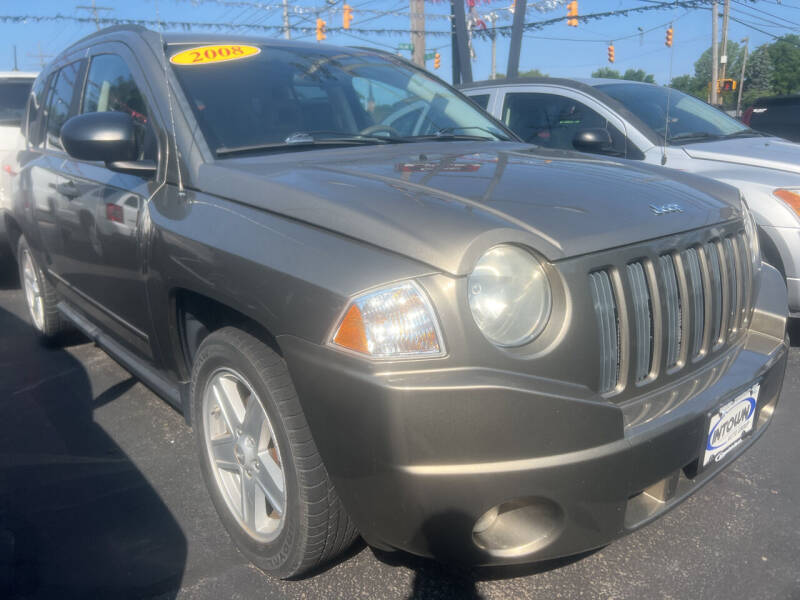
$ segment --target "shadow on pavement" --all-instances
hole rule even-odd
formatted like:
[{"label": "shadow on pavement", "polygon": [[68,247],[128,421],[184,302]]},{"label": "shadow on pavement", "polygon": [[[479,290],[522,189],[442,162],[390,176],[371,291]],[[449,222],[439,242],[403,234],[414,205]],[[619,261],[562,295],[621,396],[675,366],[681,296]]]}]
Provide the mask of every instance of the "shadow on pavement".
[{"label": "shadow on pavement", "polygon": [[796,347],[800,346],[800,318],[789,318],[787,328],[789,334],[791,347]]},{"label": "shadow on pavement", "polygon": [[[0,420],[3,424],[3,434],[0,438],[0,598],[110,598],[173,597],[180,584],[186,563],[187,545],[185,535],[166,506],[135,465],[93,419],[93,410],[119,397],[135,383],[132,379],[122,381],[95,396],[88,374],[81,363],[63,348],[46,348],[39,343],[32,327],[7,311],[0,309]],[[0,288],[8,280],[0,275]]]},{"label": "shadow on pavement", "polygon": [[423,524],[421,534],[432,554],[437,560],[415,556],[401,551],[389,552],[371,549],[378,560],[391,566],[404,567],[414,571],[413,588],[408,600],[436,599],[441,600],[483,600],[484,596],[478,591],[477,582],[498,580],[529,576],[557,569],[578,561],[594,553],[593,551],[559,559],[530,564],[494,567],[469,567],[453,562],[453,556],[462,561],[475,563],[482,560],[483,556],[470,540],[460,540],[452,536],[453,531],[471,531],[473,522],[466,516],[456,510],[431,517]]}]

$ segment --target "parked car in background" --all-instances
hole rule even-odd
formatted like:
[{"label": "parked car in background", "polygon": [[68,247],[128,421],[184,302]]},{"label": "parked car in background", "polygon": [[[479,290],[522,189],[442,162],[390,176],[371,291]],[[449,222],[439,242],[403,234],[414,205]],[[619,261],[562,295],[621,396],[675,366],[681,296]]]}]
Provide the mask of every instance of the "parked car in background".
[{"label": "parked car in background", "polygon": [[740,188],[753,212],[761,231],[762,252],[766,260],[777,267],[786,278],[790,309],[794,315],[800,315],[800,145],[757,132],[698,99],[667,87],[624,80],[532,78],[479,82],[464,86],[462,91],[510,128],[525,141],[546,147],[635,160],[707,176]]},{"label": "parked car in background", "polygon": [[20,126],[27,102],[31,86],[37,74],[32,72],[12,71],[0,71],[0,258],[6,255],[10,249],[7,243],[2,215],[4,206],[7,206],[10,186],[10,180],[15,174],[16,152],[21,142]]},{"label": "parked car in background", "polygon": [[800,94],[793,95],[766,97],[757,99],[754,104],[745,111],[742,116],[742,123],[758,131],[796,142],[800,142]]},{"label": "parked car in background", "polygon": [[787,359],[786,290],[779,272],[761,262],[754,220],[737,189],[712,180],[643,164],[530,147],[434,76],[387,52],[254,37],[157,33],[127,25],[96,33],[67,48],[36,80],[27,114],[27,141],[8,225],[14,236],[30,319],[43,336],[54,336],[67,324],[74,324],[184,414],[194,428],[202,473],[221,520],[243,553],[264,570],[284,578],[310,570],[342,552],[358,534],[377,547],[474,564],[528,563],[596,548],[653,520],[700,488],[755,442],[773,419]]}]

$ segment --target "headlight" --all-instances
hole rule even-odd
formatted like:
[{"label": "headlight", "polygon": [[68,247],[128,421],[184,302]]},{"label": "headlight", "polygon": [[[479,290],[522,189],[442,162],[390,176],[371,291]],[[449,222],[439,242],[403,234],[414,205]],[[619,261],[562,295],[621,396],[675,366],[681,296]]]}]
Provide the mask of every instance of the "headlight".
[{"label": "headlight", "polygon": [[755,270],[759,270],[761,261],[757,224],[744,198],[741,199],[745,232],[749,242],[750,258]]},{"label": "headlight", "polygon": [[550,285],[542,265],[531,253],[519,247],[510,245],[500,245],[491,249],[480,258],[468,280],[468,292],[469,304],[474,320],[484,335],[496,345],[505,347],[522,345],[534,339],[543,329],[549,317],[552,303]]},{"label": "headlight", "polygon": [[377,358],[412,357],[428,355],[440,355],[445,352],[436,316],[426,296],[414,282],[405,282],[360,295],[352,300],[331,340],[333,344],[364,355]]}]

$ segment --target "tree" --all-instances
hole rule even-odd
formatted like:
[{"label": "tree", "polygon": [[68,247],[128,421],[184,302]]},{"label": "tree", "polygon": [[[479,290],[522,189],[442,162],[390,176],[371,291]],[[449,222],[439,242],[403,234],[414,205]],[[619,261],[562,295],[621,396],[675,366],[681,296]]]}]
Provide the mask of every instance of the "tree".
[{"label": "tree", "polygon": [[773,66],[772,89],[779,94],[789,94],[800,90],[800,36],[792,34],[782,37],[767,48]]},{"label": "tree", "polygon": [[692,75],[685,74],[680,76],[673,78],[669,85],[673,88],[688,94],[693,94],[697,86],[695,79]]},{"label": "tree", "polygon": [[627,69],[622,78],[626,80],[643,82],[648,83],[655,83],[654,75],[648,74],[642,69]]},{"label": "tree", "polygon": [[602,67],[592,72],[591,77],[596,78],[621,79],[622,77],[619,71],[616,70],[609,67]]},{"label": "tree", "polygon": [[745,74],[745,90],[760,90],[767,91],[772,89],[773,83],[774,69],[769,50],[769,45],[765,44],[757,48],[750,56],[747,62]]},{"label": "tree", "polygon": [[549,77],[549,75],[541,72],[539,69],[533,69],[529,70],[520,72],[519,75],[521,77]]}]

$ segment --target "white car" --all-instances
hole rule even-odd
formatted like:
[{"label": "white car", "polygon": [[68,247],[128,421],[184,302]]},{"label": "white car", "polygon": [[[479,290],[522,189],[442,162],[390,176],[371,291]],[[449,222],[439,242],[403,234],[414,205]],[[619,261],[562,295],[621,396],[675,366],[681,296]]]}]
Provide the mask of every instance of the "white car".
[{"label": "white car", "polygon": [[6,233],[4,211],[9,201],[10,180],[16,173],[16,153],[21,140],[20,125],[23,118],[31,87],[37,73],[17,71],[0,71],[0,255],[7,251]]},{"label": "white car", "polygon": [[573,150],[641,161],[712,178],[739,188],[759,224],[762,255],[785,276],[789,294],[789,307],[793,316],[800,316],[800,145],[755,131],[705,103],[676,90],[645,83],[607,79],[524,78],[480,82],[463,86],[462,92],[492,115],[502,121],[524,141],[559,150]]}]

